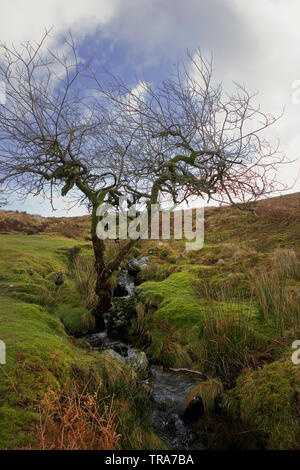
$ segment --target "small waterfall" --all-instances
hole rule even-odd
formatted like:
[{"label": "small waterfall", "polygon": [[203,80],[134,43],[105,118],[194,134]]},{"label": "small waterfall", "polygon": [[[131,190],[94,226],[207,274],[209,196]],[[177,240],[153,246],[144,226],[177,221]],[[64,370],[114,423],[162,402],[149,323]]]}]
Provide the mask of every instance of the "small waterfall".
[{"label": "small waterfall", "polygon": [[122,268],[120,271],[118,279],[116,288],[114,292],[114,297],[130,297],[134,295],[134,290],[135,286],[136,278],[134,275],[130,274],[128,268]]}]

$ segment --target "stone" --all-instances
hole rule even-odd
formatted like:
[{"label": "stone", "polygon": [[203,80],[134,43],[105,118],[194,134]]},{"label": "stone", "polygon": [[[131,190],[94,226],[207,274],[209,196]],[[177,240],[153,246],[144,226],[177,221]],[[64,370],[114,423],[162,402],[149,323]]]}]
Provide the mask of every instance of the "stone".
[{"label": "stone", "polygon": [[116,339],[125,338],[128,336],[132,318],[136,315],[135,302],[134,297],[121,297],[117,298],[114,298],[113,301],[112,311],[107,321],[107,332],[109,337]]},{"label": "stone", "polygon": [[125,362],[125,358],[112,349],[108,349],[107,352],[112,358],[120,360],[121,362]]},{"label": "stone", "polygon": [[129,273],[136,274],[145,266],[149,263],[149,257],[146,256],[139,259],[135,258],[133,258],[128,264],[128,269]]},{"label": "stone", "polygon": [[135,371],[139,380],[142,380],[148,377],[149,365],[147,357],[145,353],[143,352],[136,352],[132,357],[126,358],[126,361]]}]

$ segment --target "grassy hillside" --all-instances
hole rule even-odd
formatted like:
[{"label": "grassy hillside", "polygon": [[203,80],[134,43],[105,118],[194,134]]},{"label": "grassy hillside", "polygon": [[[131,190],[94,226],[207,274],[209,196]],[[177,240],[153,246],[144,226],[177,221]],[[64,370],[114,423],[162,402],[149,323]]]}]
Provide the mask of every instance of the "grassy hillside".
[{"label": "grassy hillside", "polygon": [[[209,446],[223,448],[300,448],[300,366],[291,362],[291,343],[300,337],[300,194],[258,202],[255,214],[228,207],[207,209],[205,215],[205,247],[199,251],[186,251],[184,241],[137,242],[134,255],[149,255],[150,262],[140,273],[137,300],[137,315],[132,324],[129,340],[145,350],[152,362],[168,367],[188,367],[202,371],[209,379],[190,396],[198,395],[207,405],[206,414],[195,426],[208,432]],[[97,392],[97,409],[106,424],[103,435],[110,431],[110,447],[155,449],[162,445],[149,429],[149,421],[144,404],[148,397],[147,393],[136,387],[135,379],[125,366],[103,354],[94,355],[81,340],[73,338],[93,329],[93,319],[91,315],[93,280],[91,247],[88,230],[89,218],[49,219],[2,211],[0,215],[0,291],[1,295],[0,336],[7,344],[7,364],[0,367],[0,418],[5,424],[0,431],[0,448],[41,447],[39,416],[39,407],[42,402],[42,416],[50,416],[55,400],[49,400],[49,390],[58,398],[74,383],[85,392],[93,383],[91,394]],[[213,410],[216,396],[220,404],[217,415]],[[72,263],[80,249],[80,263]]]},{"label": "grassy hillside", "polygon": [[[223,417],[201,420],[198,425],[213,431],[211,437],[213,446],[246,446],[245,442],[238,442],[236,435],[253,432],[257,439],[249,445],[267,448],[298,448],[300,433],[300,367],[293,364],[290,358],[293,351],[290,344],[300,336],[300,194],[259,202],[255,214],[231,208],[208,208],[205,215],[205,247],[197,252],[185,251],[184,242],[160,242],[156,245],[141,246],[141,253],[152,252],[151,262],[140,274],[138,317],[133,327],[132,333],[154,361],[170,367],[189,367],[202,371],[211,379],[219,380],[224,391],[222,395]],[[223,433],[230,435],[224,444],[220,437],[220,420]],[[231,420],[241,425],[233,427]]]},{"label": "grassy hillside", "polygon": [[[92,326],[92,318],[85,304],[85,300],[76,286],[70,263],[70,257],[78,245],[90,252],[90,246],[58,235],[1,235],[0,260],[0,338],[6,342],[7,363],[0,366],[0,448],[51,448],[57,445],[61,448],[130,448],[161,448],[162,444],[149,429],[149,418],[145,405],[149,396],[136,386],[136,378],[131,370],[105,353],[96,355],[88,349],[88,345],[66,334],[71,332],[82,333]],[[67,433],[68,420],[73,421],[73,413],[79,414],[78,422],[73,423],[72,435]],[[61,409],[65,397],[73,396],[68,413]],[[93,413],[87,414],[85,405],[94,401]],[[79,396],[82,404],[81,410],[74,409]],[[53,418],[60,412],[63,416],[60,422]],[[65,433],[68,438],[64,443],[58,439]],[[40,424],[40,416],[46,419],[46,423]],[[95,438],[95,428],[100,437]],[[54,442],[54,434],[59,442]],[[95,413],[99,422],[95,422]],[[65,279],[61,285],[62,275]]]}]

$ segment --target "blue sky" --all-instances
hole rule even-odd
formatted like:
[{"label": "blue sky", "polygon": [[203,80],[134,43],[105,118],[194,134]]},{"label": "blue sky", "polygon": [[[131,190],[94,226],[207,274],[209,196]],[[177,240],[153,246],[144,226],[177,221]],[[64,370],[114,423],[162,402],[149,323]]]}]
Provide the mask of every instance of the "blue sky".
[{"label": "blue sky", "polygon": [[[300,79],[300,31],[298,24],[300,13],[300,2],[296,0],[182,0],[68,0],[62,1],[56,0],[12,0],[1,5],[0,26],[0,40],[17,44],[26,40],[40,40],[44,27],[53,27],[51,45],[57,47],[66,31],[70,29],[78,45],[80,55],[85,60],[92,60],[95,67],[105,66],[111,72],[120,76],[133,87],[139,78],[156,84],[168,76],[173,64],[186,59],[186,50],[194,51],[198,46],[206,56],[213,53],[216,79],[224,81],[224,88],[231,89],[233,80],[246,84],[248,89],[260,92],[259,101],[267,112],[278,114],[285,107],[284,117],[270,135],[271,140],[280,138],[282,150],[296,162],[282,170],[282,178],[290,183],[296,175],[299,168],[300,142],[300,105],[292,102],[293,84]],[[16,197],[11,199],[7,209],[16,209],[43,215],[73,215],[85,213],[85,208],[74,208],[67,214],[65,203],[61,198],[54,201],[57,211],[53,214],[50,204],[32,196],[24,203],[19,203]],[[299,181],[292,191],[300,191]]]}]

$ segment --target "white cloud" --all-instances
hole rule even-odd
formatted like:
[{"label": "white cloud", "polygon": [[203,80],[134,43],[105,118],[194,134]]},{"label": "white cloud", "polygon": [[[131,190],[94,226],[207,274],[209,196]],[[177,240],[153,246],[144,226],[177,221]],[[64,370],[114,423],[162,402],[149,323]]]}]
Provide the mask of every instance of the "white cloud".
[{"label": "white cloud", "polygon": [[[300,0],[254,0],[250,2],[238,0],[171,0],[82,0],[12,0],[0,3],[0,40],[17,43],[28,40],[40,40],[46,27],[54,26],[52,41],[57,44],[61,35],[71,29],[77,43],[100,29],[117,44],[127,47],[132,63],[132,72],[140,70],[141,79],[145,67],[156,67],[166,59],[170,62],[182,59],[186,48],[193,49],[199,47],[208,55],[213,52],[217,78],[223,81],[225,89],[230,88],[233,79],[246,84],[247,89],[260,92],[258,99],[265,111],[278,114],[285,105],[285,114],[271,134],[270,138],[280,137],[282,148],[291,159],[298,159],[293,165],[285,167],[282,174],[285,179],[291,182],[297,174],[299,167],[300,143],[300,104],[292,104],[292,83],[296,80],[300,80],[300,30],[299,26],[300,8]],[[300,180],[294,189],[300,191]]]},{"label": "white cloud", "polygon": [[[266,111],[277,115],[284,108],[284,114],[270,135],[279,137],[282,149],[290,159],[294,159],[295,163],[285,166],[281,171],[282,178],[291,184],[297,176],[300,163],[300,138],[299,134],[300,120],[300,104],[292,104],[292,85],[294,81],[300,79],[300,31],[299,27],[300,5],[299,0],[253,0],[249,2],[241,2],[237,0],[232,0],[240,14],[247,22],[249,29],[255,33],[254,37],[253,50],[249,50],[249,56],[245,55],[244,63],[239,65],[240,71],[236,70],[237,80],[242,79],[248,86],[255,90],[259,90],[259,100]],[[299,179],[292,191],[300,191],[300,181]]]},{"label": "white cloud", "polygon": [[0,13],[1,17],[0,22],[0,36],[2,41],[18,43],[23,41],[32,40],[38,40],[43,34],[45,26],[47,28],[56,27],[52,34],[53,38],[71,28],[78,40],[83,38],[86,34],[90,34],[100,25],[105,24],[112,19],[120,0],[63,0],[65,1],[57,0],[10,0],[12,1],[1,2]]}]

